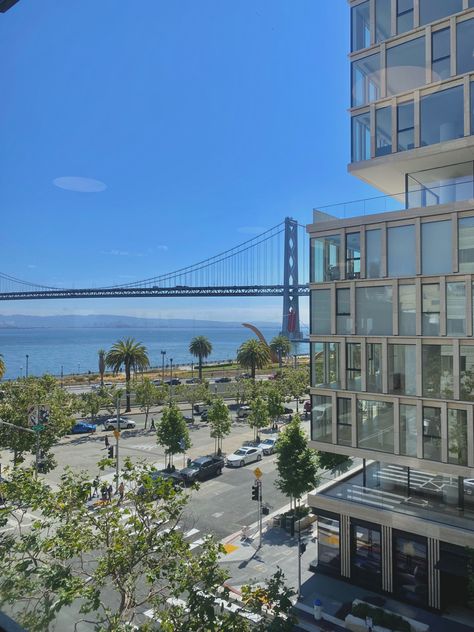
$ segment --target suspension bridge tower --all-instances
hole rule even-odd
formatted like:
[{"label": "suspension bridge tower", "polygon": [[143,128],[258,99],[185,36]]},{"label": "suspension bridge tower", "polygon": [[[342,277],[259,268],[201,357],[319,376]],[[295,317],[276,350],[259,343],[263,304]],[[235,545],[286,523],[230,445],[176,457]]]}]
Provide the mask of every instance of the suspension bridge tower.
[{"label": "suspension bridge tower", "polygon": [[301,339],[299,311],[299,290],[298,267],[298,225],[297,221],[288,217],[285,220],[284,257],[284,283],[282,329],[282,334],[286,336],[291,340],[297,340]]}]

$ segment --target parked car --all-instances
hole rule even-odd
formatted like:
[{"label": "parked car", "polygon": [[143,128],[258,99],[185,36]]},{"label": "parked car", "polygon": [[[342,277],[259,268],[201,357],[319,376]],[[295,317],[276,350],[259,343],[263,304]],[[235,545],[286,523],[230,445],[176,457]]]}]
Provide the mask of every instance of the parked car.
[{"label": "parked car", "polygon": [[208,406],[206,404],[200,403],[198,404],[194,404],[194,406],[193,408],[195,413],[199,415],[200,414],[204,411],[206,411],[208,410]]},{"label": "parked car", "polygon": [[231,377],[225,376],[223,377],[217,378],[215,379],[215,383],[227,383],[232,381]]},{"label": "parked car", "polygon": [[208,421],[208,409],[206,409],[202,411],[201,416],[201,421],[206,422]]},{"label": "parked car", "polygon": [[288,407],[284,407],[284,414],[290,414],[292,415],[294,413],[294,409]]},{"label": "parked car", "polygon": [[237,413],[237,417],[240,418],[245,418],[249,416],[250,412],[251,411],[250,406],[245,405],[240,407]]},{"label": "parked car", "polygon": [[269,437],[264,440],[256,446],[262,450],[264,455],[268,455],[273,454],[275,446],[277,439],[276,437]]},{"label": "parked car", "polygon": [[157,386],[159,386],[163,384],[163,381],[160,379],[155,379],[154,381],[153,379],[153,384]]},{"label": "parked car", "polygon": [[226,459],[226,464],[230,467],[241,467],[249,463],[256,461],[261,461],[263,453],[261,449],[257,447],[243,446],[230,455]]},{"label": "parked car", "polygon": [[195,378],[190,378],[186,380],[186,384],[195,384],[200,382],[199,378],[193,377]]},{"label": "parked car", "polygon": [[[136,422],[128,418],[124,417],[119,417],[119,429],[132,429],[136,427]],[[117,417],[108,418],[104,425],[104,430],[113,430],[117,429]]]},{"label": "parked car", "polygon": [[201,481],[214,476],[221,474],[225,464],[223,457],[209,456],[204,456],[193,460],[186,468],[182,469],[179,473],[186,484],[191,484],[196,481]]},{"label": "parked car", "polygon": [[72,434],[79,434],[92,433],[96,432],[97,427],[96,425],[85,421],[79,420],[72,426],[71,431]]},{"label": "parked car", "polygon": [[463,483],[464,487],[464,494],[469,495],[474,495],[474,478],[469,478],[471,479],[464,479]]},{"label": "parked car", "polygon": [[181,383],[181,380],[177,378],[173,378],[171,379],[165,380],[164,384],[169,385],[173,385],[173,386],[182,384]]}]

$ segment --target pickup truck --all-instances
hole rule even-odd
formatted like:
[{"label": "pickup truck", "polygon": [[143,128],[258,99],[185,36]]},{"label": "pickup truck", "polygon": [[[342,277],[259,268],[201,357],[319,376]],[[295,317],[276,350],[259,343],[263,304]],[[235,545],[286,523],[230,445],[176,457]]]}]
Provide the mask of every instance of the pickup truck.
[{"label": "pickup truck", "polygon": [[191,484],[196,481],[200,481],[221,474],[225,464],[223,457],[209,456],[203,456],[191,461],[187,467],[179,471],[180,476],[186,484]]}]

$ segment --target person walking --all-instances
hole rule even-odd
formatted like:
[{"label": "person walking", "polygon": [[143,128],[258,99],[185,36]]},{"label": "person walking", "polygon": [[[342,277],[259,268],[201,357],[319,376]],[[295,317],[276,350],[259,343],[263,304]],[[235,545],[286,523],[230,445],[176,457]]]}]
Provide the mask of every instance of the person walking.
[{"label": "person walking", "polygon": [[108,488],[107,489],[107,497],[110,502],[112,500],[112,496],[113,490],[112,484],[109,484]]},{"label": "person walking", "polygon": [[99,480],[100,479],[96,476],[93,481],[92,485],[93,489],[93,492],[92,497],[98,497]]},{"label": "person walking", "polygon": [[107,449],[109,446],[109,440],[108,435],[105,435],[104,440],[105,445],[105,449]]},{"label": "person walking", "polygon": [[156,430],[156,427],[154,418],[152,418],[150,426],[150,430]]},{"label": "person walking", "polygon": [[106,502],[108,494],[108,489],[105,481],[104,481],[101,487],[101,500]]},{"label": "person walking", "polygon": [[118,489],[119,496],[119,500],[120,504],[123,500],[124,496],[124,485],[123,481],[121,482],[120,483]]}]

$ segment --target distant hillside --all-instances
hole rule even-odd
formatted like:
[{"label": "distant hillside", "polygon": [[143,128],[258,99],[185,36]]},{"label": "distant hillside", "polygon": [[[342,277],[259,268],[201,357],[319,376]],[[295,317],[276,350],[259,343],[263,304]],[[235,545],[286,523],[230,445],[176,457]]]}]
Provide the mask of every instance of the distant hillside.
[{"label": "distant hillside", "polygon": [[[141,318],[129,316],[107,315],[69,315],[47,316],[13,315],[7,316],[0,315],[0,329],[24,328],[33,328],[152,328],[225,328],[241,326],[242,322],[236,321],[232,322],[222,321],[184,319]],[[275,322],[253,322],[259,327],[275,328],[280,324]]]}]

